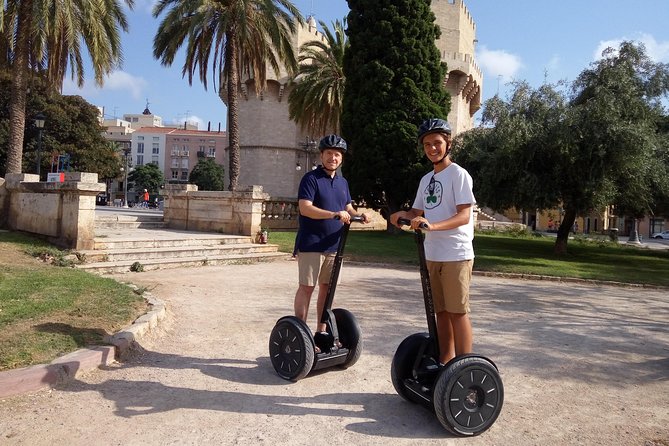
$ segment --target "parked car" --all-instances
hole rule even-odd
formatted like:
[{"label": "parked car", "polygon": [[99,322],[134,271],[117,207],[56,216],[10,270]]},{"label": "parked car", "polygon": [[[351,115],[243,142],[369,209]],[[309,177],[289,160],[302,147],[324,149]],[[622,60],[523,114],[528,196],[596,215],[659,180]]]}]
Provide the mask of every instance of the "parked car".
[{"label": "parked car", "polygon": [[653,233],[651,237],[655,239],[669,239],[669,230],[667,230],[657,233]]}]

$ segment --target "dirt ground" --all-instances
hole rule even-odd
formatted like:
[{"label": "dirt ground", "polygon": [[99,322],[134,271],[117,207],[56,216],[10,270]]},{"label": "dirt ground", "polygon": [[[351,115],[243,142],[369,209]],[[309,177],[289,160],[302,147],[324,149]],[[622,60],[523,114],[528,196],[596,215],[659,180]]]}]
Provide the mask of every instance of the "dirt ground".
[{"label": "dirt ground", "polygon": [[395,349],[408,334],[426,331],[418,271],[363,265],[345,265],[334,306],[352,310],[362,327],[365,347],[360,361],[351,368],[322,370],[294,384],[277,377],[268,357],[268,337],[278,317],[291,314],[296,281],[296,263],[290,261],[155,271],[116,277],[147,287],[170,307],[165,324],[143,342],[143,351],[130,361],[90,373],[62,387],[0,401],[0,445],[49,445],[60,442],[70,445],[193,445],[212,444],[323,445],[327,444],[380,445],[460,444],[475,445],[669,445],[669,292],[657,290],[474,276],[472,299],[475,350],[497,362],[505,388],[505,403],[497,422],[482,435],[464,440],[448,435],[431,412],[402,400],[395,392],[390,379],[390,365]]}]

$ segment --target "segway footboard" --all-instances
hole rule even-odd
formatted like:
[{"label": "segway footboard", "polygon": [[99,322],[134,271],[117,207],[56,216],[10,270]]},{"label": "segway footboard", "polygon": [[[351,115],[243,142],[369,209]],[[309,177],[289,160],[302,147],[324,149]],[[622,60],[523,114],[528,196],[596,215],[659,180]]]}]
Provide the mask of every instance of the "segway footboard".
[{"label": "segway footboard", "polygon": [[432,396],[434,384],[439,372],[439,364],[430,353],[433,346],[428,333],[416,333],[404,339],[397,349],[392,361],[391,374],[392,383],[397,393],[409,402],[420,404],[433,411]]},{"label": "segway footboard", "polygon": [[453,434],[459,436],[472,436],[480,434],[492,426],[501,411],[504,398],[504,391],[502,381],[496,366],[490,359],[477,355],[464,355],[455,358],[443,367],[436,381],[433,397],[434,409],[437,417],[443,427]]}]

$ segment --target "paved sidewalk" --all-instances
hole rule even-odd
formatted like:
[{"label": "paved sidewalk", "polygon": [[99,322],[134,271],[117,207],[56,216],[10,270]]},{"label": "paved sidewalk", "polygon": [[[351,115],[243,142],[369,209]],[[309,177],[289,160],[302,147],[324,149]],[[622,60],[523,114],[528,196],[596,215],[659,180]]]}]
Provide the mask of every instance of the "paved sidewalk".
[{"label": "paved sidewalk", "polygon": [[[430,412],[400,399],[390,382],[390,361],[401,340],[412,333],[426,331],[418,271],[366,265],[345,265],[334,305],[351,310],[361,324],[365,347],[360,361],[348,370],[326,370],[292,384],[277,377],[268,358],[268,336],[277,318],[291,313],[296,277],[296,262],[280,261],[271,263],[162,270],[117,276],[144,287],[167,304],[168,316],[142,343],[143,352],[124,363],[113,363],[51,391],[44,391],[0,400],[0,443],[12,445],[49,445],[60,441],[71,445],[260,444],[283,445],[360,444],[459,444],[463,441],[449,436]],[[475,276],[472,291],[475,350],[493,359],[500,368],[506,395],[501,415],[492,428],[481,436],[465,440],[470,445],[669,444],[669,327],[669,301],[665,290]]]}]

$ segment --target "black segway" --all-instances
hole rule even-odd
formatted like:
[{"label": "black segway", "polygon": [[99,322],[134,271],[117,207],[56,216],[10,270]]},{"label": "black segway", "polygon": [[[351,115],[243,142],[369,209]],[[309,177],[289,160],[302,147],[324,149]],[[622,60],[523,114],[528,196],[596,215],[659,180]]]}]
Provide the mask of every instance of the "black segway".
[{"label": "black segway", "polygon": [[[362,339],[360,327],[353,314],[344,309],[331,309],[339,274],[343,259],[343,251],[351,224],[344,224],[333,266],[321,320],[326,326],[326,332],[312,336],[308,324],[294,316],[286,316],[279,319],[271,332],[269,343],[269,352],[271,361],[277,373],[284,379],[296,381],[308,375],[312,371],[337,366],[348,368],[356,363],[362,352]],[[363,222],[363,217],[352,217],[350,222]],[[321,350],[315,354],[315,345]]]},{"label": "black segway", "polygon": [[[435,412],[438,419],[444,428],[454,435],[463,436],[477,435],[485,431],[495,422],[502,408],[504,396],[503,385],[496,365],[489,359],[477,354],[459,355],[444,365],[439,363],[439,346],[433,301],[423,243],[424,237],[421,230],[415,230],[415,237],[419,254],[420,272],[429,333],[416,333],[403,340],[397,349],[392,362],[391,376],[393,385],[398,394],[410,402],[420,404]],[[401,217],[397,222],[402,225],[410,225],[410,220]]]}]

